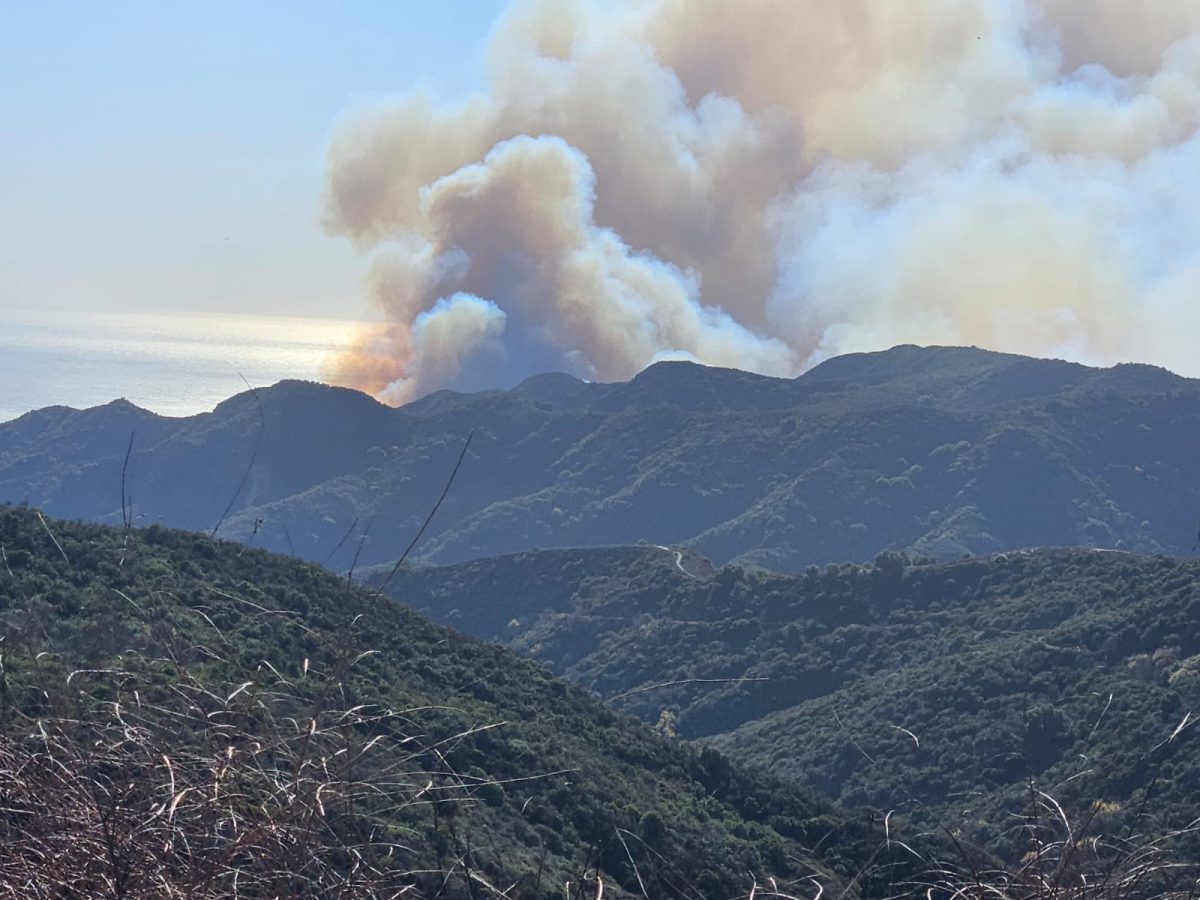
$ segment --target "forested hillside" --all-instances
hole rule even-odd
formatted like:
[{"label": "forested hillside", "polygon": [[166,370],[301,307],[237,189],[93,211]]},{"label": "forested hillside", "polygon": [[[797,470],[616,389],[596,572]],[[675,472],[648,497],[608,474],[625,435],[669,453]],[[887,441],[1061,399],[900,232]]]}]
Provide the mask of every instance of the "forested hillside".
[{"label": "forested hillside", "polygon": [[1028,849],[1012,824],[1029,805],[1032,784],[1086,817],[1098,813],[1109,834],[1186,826],[1200,807],[1200,748],[1193,726],[1200,707],[1200,562],[1093,550],[1019,552],[946,564],[914,564],[893,553],[866,565],[845,564],[788,576],[730,565],[714,573],[702,561],[668,548],[636,548],[537,552],[440,568],[402,570],[389,589],[397,599],[473,635],[505,642],[646,721],[704,741],[766,770],[799,779],[848,804],[904,811],[928,823],[938,822],[1014,860]]},{"label": "forested hillside", "polygon": [[452,491],[418,552],[427,560],[445,563],[534,548],[648,543],[689,545],[719,563],[737,560],[795,572],[810,564],[868,560],[888,548],[945,559],[1042,545],[1107,547],[1146,553],[1182,553],[1194,544],[1200,488],[1193,457],[1200,440],[1200,384],[1145,365],[1100,369],[970,349],[905,347],[832,359],[792,381],[678,363],[659,363],[625,384],[587,384],[563,375],[538,376],[511,390],[466,395],[442,392],[393,411],[355,392],[290,381],[234,397],[208,415],[166,420],[122,402],[82,412],[52,407],[0,426],[0,500],[29,502],[57,515],[120,524],[124,497],[139,525],[155,522],[216,533],[340,568],[395,559],[444,486],[468,434],[474,439]]},{"label": "forested hillside", "polygon": [[[482,896],[507,889],[522,897],[598,896],[597,873],[605,881],[604,896],[725,897],[748,893],[757,877],[876,893],[912,867],[913,855],[884,844],[881,828],[783,780],[748,775],[719,753],[671,741],[506,649],[460,636],[306,563],[159,527],[128,531],[44,519],[32,510],[0,508],[0,873],[0,896],[378,896],[328,887],[346,873],[387,870],[427,895]],[[352,849],[319,853],[290,839],[298,834]],[[244,880],[240,894],[222,879]]]}]

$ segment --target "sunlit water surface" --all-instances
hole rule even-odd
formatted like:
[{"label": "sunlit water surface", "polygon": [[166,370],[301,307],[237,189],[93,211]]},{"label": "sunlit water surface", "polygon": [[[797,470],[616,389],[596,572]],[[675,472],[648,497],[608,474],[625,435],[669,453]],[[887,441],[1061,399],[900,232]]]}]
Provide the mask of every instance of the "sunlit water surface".
[{"label": "sunlit water surface", "polygon": [[286,378],[322,380],[322,366],[330,354],[349,341],[360,324],[353,321],[267,316],[172,313],[155,314],[141,313],[115,314],[0,310],[0,421],[10,420],[32,409],[55,405],[85,408],[122,398],[163,415],[182,416],[210,410],[218,403],[250,385],[261,388]]}]

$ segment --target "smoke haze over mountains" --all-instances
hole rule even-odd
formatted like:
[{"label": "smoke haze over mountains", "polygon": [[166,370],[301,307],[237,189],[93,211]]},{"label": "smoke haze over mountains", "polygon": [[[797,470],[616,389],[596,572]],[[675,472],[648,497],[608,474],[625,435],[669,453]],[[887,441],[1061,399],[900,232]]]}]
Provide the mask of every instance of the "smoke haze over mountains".
[{"label": "smoke haze over mountains", "polygon": [[1200,3],[1115,0],[744,0],[660,0],[615,4],[534,0],[513,5],[496,25],[488,45],[489,89],[445,103],[418,89],[343,123],[328,152],[327,226],[373,252],[368,289],[385,320],[331,365],[331,378],[399,403],[441,387],[484,388],[555,368],[594,380],[626,379],[655,360],[679,357],[777,375],[794,375],[830,355],[906,342],[969,344],[1104,364],[1133,358],[1200,375],[1193,349],[1200,286]]}]

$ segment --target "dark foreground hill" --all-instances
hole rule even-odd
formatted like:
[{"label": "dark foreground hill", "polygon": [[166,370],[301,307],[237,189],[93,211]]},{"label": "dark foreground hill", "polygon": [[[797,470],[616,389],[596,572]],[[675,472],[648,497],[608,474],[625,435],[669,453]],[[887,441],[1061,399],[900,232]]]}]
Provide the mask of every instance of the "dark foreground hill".
[{"label": "dark foreground hill", "polygon": [[[895,872],[878,823],[847,819],[837,808],[792,784],[742,773],[718,753],[672,742],[508,650],[459,636],[381,597],[370,595],[312,565],[160,527],[131,532],[43,519],[32,510],[0,509],[0,896],[348,896],[363,894],[314,888],[307,880],[388,863],[426,895],[533,897],[595,895],[598,872],[609,896],[744,897],[757,877],[878,892]],[[294,835],[347,842],[354,852],[315,854]],[[259,871],[274,887],[255,887],[263,854],[284,859],[279,870]],[[97,847],[89,881],[80,880],[80,853]],[[48,879],[61,869],[75,881],[56,890]],[[851,878],[873,856],[874,866],[852,886]],[[364,780],[368,788],[347,795],[347,785]],[[242,887],[220,880],[241,871]]]},{"label": "dark foreground hill", "polygon": [[633,548],[536,552],[439,568],[403,570],[389,589],[401,601],[479,637],[505,642],[643,719],[707,742],[774,773],[795,777],[848,804],[908,812],[924,822],[936,821],[1013,860],[1029,849],[1016,824],[1036,788],[1051,794],[1082,819],[1100,815],[1099,826],[1110,835],[1170,830],[1200,817],[1200,738],[1193,729],[1200,706],[1200,562],[1110,552],[1071,550],[1020,552],[941,565],[910,565],[896,554],[883,554],[874,565],[841,565],[790,576],[732,566],[713,572],[699,559],[671,548]]},{"label": "dark foreground hill", "polygon": [[210,414],[170,421],[121,402],[90,410],[45,409],[0,426],[0,501],[29,502],[57,515],[120,524],[123,492],[138,523],[156,522],[224,535],[347,570],[357,552],[363,565],[394,559],[437,497],[469,432],[475,437],[453,490],[421,547],[426,560],[445,563],[534,548],[648,543],[689,545],[720,563],[734,560],[797,572],[809,564],[871,559],[885,548],[947,558],[1043,545],[1088,546],[1177,554],[1191,549],[1200,507],[1200,478],[1194,460],[1200,441],[1200,383],[1143,365],[1101,369],[975,350],[909,347],[833,359],[792,381],[677,363],[656,364],[627,384],[587,384],[563,375],[538,376],[510,390],[467,395],[441,392],[394,411],[352,391],[291,382],[232,398]]}]

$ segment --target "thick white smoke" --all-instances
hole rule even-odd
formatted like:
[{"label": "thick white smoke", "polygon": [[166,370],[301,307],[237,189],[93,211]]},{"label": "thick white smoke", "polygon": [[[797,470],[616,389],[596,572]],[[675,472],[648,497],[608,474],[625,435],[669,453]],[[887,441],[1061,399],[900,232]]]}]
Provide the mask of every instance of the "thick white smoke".
[{"label": "thick white smoke", "polygon": [[1200,0],[737,0],[647,0],[622,4],[532,0],[514,5],[496,25],[488,47],[489,89],[444,105],[416,91],[345,125],[329,150],[328,224],[377,253],[369,285],[386,321],[335,363],[334,377],[399,403],[442,386],[485,387],[554,368],[597,380],[625,379],[656,359],[680,357],[774,374],[794,374],[828,355],[907,342],[968,344],[1103,363],[1136,358],[1200,375],[1194,343],[1200,276]]}]

